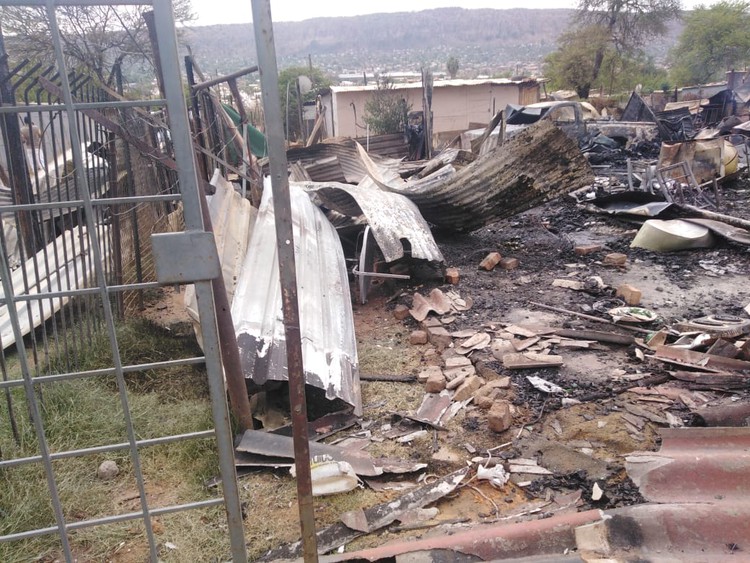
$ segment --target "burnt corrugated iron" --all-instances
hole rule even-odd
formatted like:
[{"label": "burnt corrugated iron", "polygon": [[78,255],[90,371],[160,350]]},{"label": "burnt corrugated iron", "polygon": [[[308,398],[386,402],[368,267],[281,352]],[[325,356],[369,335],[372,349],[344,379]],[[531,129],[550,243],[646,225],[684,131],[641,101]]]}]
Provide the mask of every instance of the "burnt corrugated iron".
[{"label": "burnt corrugated iron", "polygon": [[558,561],[658,561],[674,563],[733,562],[746,560],[750,533],[750,428],[681,428],[662,430],[662,449],[658,452],[641,452],[627,457],[628,473],[647,499],[665,503],[628,506],[605,511],[591,510],[585,512],[556,514],[551,517],[509,524],[475,525],[469,528],[447,527],[440,536],[416,540],[410,539],[356,552],[327,556],[319,560],[328,562],[354,560],[379,561],[491,561],[519,560],[539,562]]},{"label": "burnt corrugated iron", "polygon": [[750,428],[678,428],[661,430],[662,446],[659,452],[638,452],[626,457],[626,468],[629,475],[646,499],[655,502],[673,502],[750,503]]},{"label": "burnt corrugated iron", "polygon": [[425,178],[406,182],[401,179],[393,163],[373,161],[360,147],[360,154],[367,167],[369,174],[382,189],[402,194],[414,202],[427,222],[438,227],[458,231],[470,231],[489,223],[527,210],[593,182],[593,172],[577,144],[549,121],[541,120],[475,161],[457,170],[451,165],[443,167]]},{"label": "burnt corrugated iron", "polygon": [[[348,278],[343,252],[336,231],[324,215],[310,200],[307,194],[296,185],[290,187],[292,203],[303,359],[306,383],[324,390],[328,399],[339,398],[352,405],[356,414],[361,415],[361,401],[357,354]],[[287,381],[286,352],[271,188],[266,186],[255,226],[239,278],[232,307],[232,311],[244,375],[258,385],[271,381]]]},{"label": "burnt corrugated iron", "polygon": [[[359,156],[355,147],[357,143],[349,138],[338,142],[321,143],[307,147],[290,148],[287,152],[288,163],[298,163],[305,167],[313,182],[344,182],[352,184],[357,184],[367,175],[367,171]],[[371,154],[371,157],[377,164],[398,165],[398,160]]]},{"label": "burnt corrugated iron", "polygon": [[365,178],[356,186],[339,183],[313,183],[299,184],[307,191],[315,194],[325,206],[350,217],[365,216],[386,262],[391,262],[403,257],[405,253],[401,240],[405,239],[409,242],[412,258],[438,262],[445,261],[435,241],[428,225],[420,213],[416,205],[403,195],[384,191],[378,188],[370,178]]}]

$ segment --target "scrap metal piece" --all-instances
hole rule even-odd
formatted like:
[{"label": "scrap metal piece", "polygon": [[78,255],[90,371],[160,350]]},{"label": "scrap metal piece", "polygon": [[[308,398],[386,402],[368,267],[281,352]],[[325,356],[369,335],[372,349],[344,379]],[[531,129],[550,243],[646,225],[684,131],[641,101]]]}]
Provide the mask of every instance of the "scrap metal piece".
[{"label": "scrap metal piece", "polygon": [[[360,416],[362,411],[357,352],[347,270],[340,242],[336,230],[300,187],[290,185],[297,268],[303,360],[306,383],[324,390],[328,399],[338,398],[354,406],[354,413]],[[287,377],[286,350],[282,313],[272,195],[271,190],[266,188],[235,293],[232,309],[244,376],[260,386],[269,381],[285,381]]]},{"label": "scrap metal piece", "polygon": [[[430,504],[451,493],[461,482],[468,473],[468,467],[448,475],[436,481],[413,490],[395,500],[364,509],[363,514],[344,514],[342,519],[355,524],[358,529],[353,529],[342,523],[337,523],[324,529],[317,533],[318,545],[318,551],[321,555],[347,543],[363,534],[362,529],[366,529],[371,532],[380,529],[397,520],[402,514]],[[265,561],[272,561],[299,557],[301,553],[301,542],[295,542],[270,551],[260,560]]]},{"label": "scrap metal piece", "polygon": [[549,121],[543,120],[520,132],[510,140],[459,170],[449,165],[422,179],[405,182],[399,177],[397,166],[378,164],[359,146],[360,155],[366,166],[369,174],[381,189],[404,195],[415,203],[426,220],[437,227],[459,231],[470,231],[491,222],[514,215],[592,183],[594,173],[575,142]]},{"label": "scrap metal piece", "polygon": [[386,262],[393,262],[405,256],[403,240],[409,241],[410,257],[440,263],[444,262],[443,256],[433,237],[429,227],[416,205],[405,196],[381,190],[370,178],[365,178],[356,186],[333,182],[323,183],[304,183],[298,184],[309,193],[314,195],[323,205],[340,213],[352,217],[365,216]]},{"label": "scrap metal piece", "polygon": [[654,502],[700,502],[733,505],[750,500],[750,449],[750,428],[675,428],[661,430],[662,444],[660,452],[638,452],[626,457],[626,471],[645,498]]}]

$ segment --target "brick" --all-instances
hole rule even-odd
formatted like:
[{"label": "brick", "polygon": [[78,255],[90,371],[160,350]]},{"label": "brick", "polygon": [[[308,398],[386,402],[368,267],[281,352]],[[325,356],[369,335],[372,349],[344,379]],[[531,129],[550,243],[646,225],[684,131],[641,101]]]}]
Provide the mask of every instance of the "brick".
[{"label": "brick", "polygon": [[636,306],[640,304],[642,296],[642,292],[635,287],[629,284],[622,284],[617,288],[616,292],[616,296],[622,298],[625,302],[627,304],[631,306]]},{"label": "brick", "polygon": [[509,403],[505,401],[496,401],[489,410],[488,415],[488,425],[491,430],[497,433],[501,433],[509,429],[512,424],[512,417]]},{"label": "brick", "polygon": [[455,355],[445,359],[445,366],[447,369],[450,368],[473,365],[472,364],[471,360],[465,356],[459,355]]},{"label": "brick", "polygon": [[417,376],[417,380],[421,383],[426,383],[430,376],[436,374],[443,377],[442,369],[438,366],[430,366],[420,371]]},{"label": "brick", "polygon": [[496,390],[500,392],[504,389],[508,389],[510,386],[510,377],[504,377],[499,379],[494,380],[487,383],[477,390],[475,397],[488,396],[493,395]]},{"label": "brick", "polygon": [[394,308],[393,312],[393,316],[398,320],[403,320],[409,317],[410,313],[409,309],[406,305],[400,304]]},{"label": "brick", "polygon": [[427,330],[427,338],[431,344],[439,350],[442,350],[450,346],[452,342],[452,338],[449,332],[444,327],[440,326],[441,327],[429,327]]},{"label": "brick", "polygon": [[611,253],[604,256],[603,262],[605,265],[616,266],[624,266],[627,261],[627,255],[620,253]]},{"label": "brick", "polygon": [[587,245],[582,245],[576,246],[574,250],[575,254],[582,256],[586,255],[603,250],[603,245],[599,244],[591,244]]},{"label": "brick", "polygon": [[515,258],[506,257],[501,259],[499,263],[500,268],[506,270],[512,270],[518,268],[519,264],[519,259]]},{"label": "brick", "polygon": [[442,373],[432,373],[425,383],[425,391],[428,393],[439,393],[446,388],[446,380]]},{"label": "brick", "polygon": [[481,409],[486,410],[490,409],[495,402],[502,397],[502,390],[495,388],[490,394],[479,396],[476,392],[474,398],[474,403],[477,407]]},{"label": "brick", "polygon": [[453,400],[458,402],[466,400],[472,397],[475,392],[482,386],[483,380],[477,376],[469,376],[464,382],[456,391],[454,395]]},{"label": "brick", "polygon": [[424,331],[420,330],[416,330],[411,333],[410,338],[410,344],[415,345],[422,345],[428,343],[428,334]]},{"label": "brick", "polygon": [[459,270],[456,268],[451,267],[446,269],[445,278],[446,282],[450,284],[454,285],[458,284],[460,279]]},{"label": "brick", "polygon": [[444,374],[446,378],[450,381],[460,376],[471,376],[476,374],[476,371],[473,365],[466,366],[460,366],[449,368],[446,367]]},{"label": "brick", "polygon": [[453,379],[449,379],[446,385],[446,389],[451,390],[457,389],[459,387],[464,383],[468,376],[467,372],[456,375]]},{"label": "brick", "polygon": [[485,257],[480,263],[479,268],[484,270],[489,271],[493,270],[501,260],[502,256],[497,252],[492,252]]}]

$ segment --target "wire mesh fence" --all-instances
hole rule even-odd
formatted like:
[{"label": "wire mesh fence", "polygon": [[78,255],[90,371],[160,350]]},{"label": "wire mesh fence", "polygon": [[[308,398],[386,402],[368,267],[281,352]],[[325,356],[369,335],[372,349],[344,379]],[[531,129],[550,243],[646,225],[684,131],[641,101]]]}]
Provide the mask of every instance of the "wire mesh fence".
[{"label": "wire mesh fence", "polygon": [[[161,342],[149,356],[125,349],[129,342],[136,351],[158,335],[126,324],[144,306],[144,292],[159,288],[152,234],[203,231],[193,150],[179,70],[171,3],[167,0],[152,0],[164,85],[164,99],[125,99],[120,69],[115,65],[112,75],[114,86],[67,69],[62,47],[68,28],[58,25],[60,11],[76,2],[31,0],[16,5],[35,7],[47,20],[55,53],[55,64],[46,66],[9,55],[0,35],[0,283],[0,394],[0,561],[22,559],[28,553],[67,560],[111,556],[112,550],[90,555],[93,529],[118,527],[142,549],[142,557],[155,561],[164,555],[164,542],[158,539],[159,519],[194,509],[209,512],[216,523],[219,551],[238,561],[245,560],[242,524],[233,463],[232,443],[208,268],[183,281],[194,282],[199,300],[204,349],[166,349]],[[221,474],[222,494],[207,490],[187,495],[174,482],[159,488],[161,466],[155,453],[187,442],[200,444],[179,452],[195,463],[197,451]],[[133,390],[133,381],[183,379],[199,366],[195,385],[205,387],[211,398],[199,415],[182,420],[169,404],[156,404]],[[108,455],[117,455],[123,476],[113,481],[101,476],[93,482],[84,468]],[[57,545],[45,544],[35,543],[40,537],[55,537]],[[167,262],[193,258],[174,254]]]}]

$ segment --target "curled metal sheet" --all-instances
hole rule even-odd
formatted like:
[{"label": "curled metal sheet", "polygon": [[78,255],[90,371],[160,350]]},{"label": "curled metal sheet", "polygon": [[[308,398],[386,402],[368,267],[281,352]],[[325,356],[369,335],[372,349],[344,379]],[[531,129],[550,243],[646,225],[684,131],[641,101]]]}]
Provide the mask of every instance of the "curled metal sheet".
[{"label": "curled metal sheet", "polygon": [[402,239],[406,239],[411,247],[411,257],[436,262],[443,262],[444,258],[434,239],[429,226],[420,213],[416,205],[403,195],[384,191],[378,188],[370,178],[365,178],[356,186],[339,183],[301,183],[305,190],[316,195],[323,205],[340,213],[353,217],[364,215],[370,225],[376,241],[386,261],[391,262],[403,257],[405,253]]},{"label": "curled metal sheet", "polygon": [[550,122],[543,120],[522,131],[511,139],[467,165],[458,169],[449,164],[423,179],[407,181],[401,179],[393,162],[376,162],[359,146],[359,152],[369,174],[382,189],[403,194],[415,203],[427,222],[440,228],[461,231],[473,230],[486,224],[527,210],[593,182],[593,172],[577,144]]},{"label": "curled metal sheet", "polygon": [[[358,370],[358,362],[348,279],[342,248],[336,231],[324,215],[298,186],[290,185],[292,203],[303,362],[306,383],[324,390],[328,399],[339,398],[354,406],[355,414],[361,415],[361,397]],[[269,381],[286,381],[288,376],[273,206],[271,187],[266,186],[257,219],[240,275],[232,305],[232,311],[244,375],[259,386]]]}]

